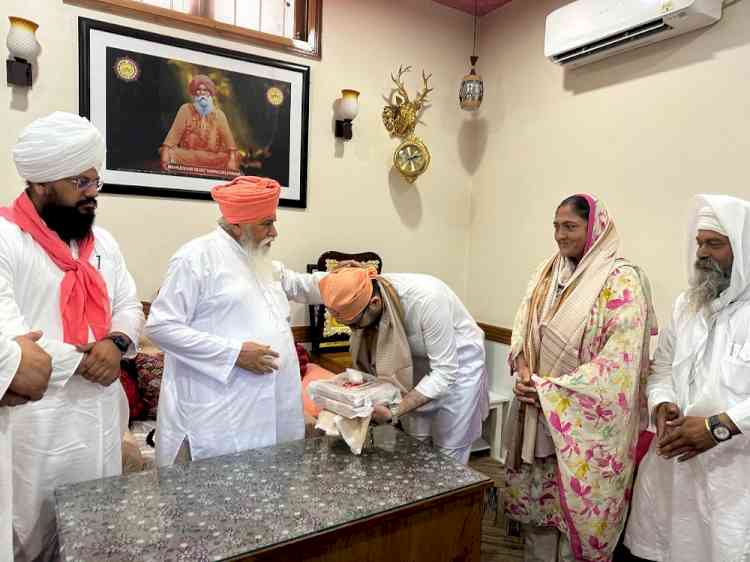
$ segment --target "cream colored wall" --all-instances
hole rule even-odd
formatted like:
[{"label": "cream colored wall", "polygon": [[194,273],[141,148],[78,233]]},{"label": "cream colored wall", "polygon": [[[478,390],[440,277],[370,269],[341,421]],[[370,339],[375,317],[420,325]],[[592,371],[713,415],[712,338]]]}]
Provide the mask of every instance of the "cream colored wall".
[{"label": "cream colored wall", "polygon": [[[456,99],[457,83],[465,71],[466,56],[471,47],[471,20],[467,15],[425,0],[327,0],[324,5],[322,62],[308,61],[248,45],[74,7],[59,0],[2,0],[2,38],[8,33],[7,15],[25,16],[41,24],[37,35],[43,48],[35,84],[28,93],[0,87],[0,110],[3,125],[0,137],[0,176],[5,179],[0,190],[0,200],[6,204],[22,189],[9,155],[19,131],[33,119],[55,110],[77,111],[77,16],[84,16],[237,50],[311,64],[311,82],[309,143],[308,206],[306,210],[280,209],[276,255],[291,267],[301,270],[326,249],[348,251],[377,250],[390,271],[428,272],[443,278],[460,294],[464,295],[468,236],[470,183],[458,145],[462,118]],[[124,252],[142,298],[150,298],[160,284],[169,256],[184,242],[213,228],[219,212],[212,202],[102,195],[97,222],[114,233]],[[416,91],[422,67],[433,74],[432,104],[417,131],[432,152],[431,169],[412,187],[391,171],[391,156],[398,141],[389,138],[381,122],[382,96],[389,91],[389,74],[401,63],[414,65],[414,72],[406,79],[410,91]],[[332,105],[343,87],[361,90],[360,113],[354,123],[354,139],[344,145],[333,137]],[[303,309],[296,308],[294,323],[304,323]]]},{"label": "cream colored wall", "polygon": [[476,316],[489,323],[510,327],[529,278],[538,263],[555,250],[551,224],[556,205],[567,195],[582,191],[593,191],[605,201],[615,219],[623,241],[623,254],[645,268],[654,286],[657,309],[661,320],[667,319],[672,301],[686,283],[685,214],[694,193],[719,192],[750,198],[747,163],[750,150],[750,1],[728,2],[722,21],[713,27],[627,53],[569,72],[546,60],[543,53],[545,14],[568,2],[560,0],[537,0],[530,2],[516,1],[483,18],[479,67],[485,79],[486,95],[481,115],[475,124],[478,159],[474,176],[468,276],[469,306]]}]

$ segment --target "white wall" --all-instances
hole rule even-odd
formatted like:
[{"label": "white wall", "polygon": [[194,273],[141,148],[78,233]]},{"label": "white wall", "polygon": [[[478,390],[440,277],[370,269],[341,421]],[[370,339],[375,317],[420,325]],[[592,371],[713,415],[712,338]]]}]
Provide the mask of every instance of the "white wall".
[{"label": "white wall", "polygon": [[703,192],[722,192],[750,199],[747,165],[750,143],[750,1],[727,2],[723,20],[715,26],[567,72],[543,58],[544,20],[550,11],[568,2],[561,0],[515,1],[482,19],[479,69],[485,78],[486,99],[475,124],[478,160],[473,186],[469,269],[469,308],[484,322],[510,327],[530,275],[539,262],[555,250],[551,225],[555,206],[568,194],[588,190],[603,198],[617,224],[623,243],[622,254],[644,267],[654,286],[657,309],[662,322],[668,315],[672,300],[686,283],[685,216],[692,195]]},{"label": "white wall", "polygon": [[[20,130],[33,119],[55,110],[78,111],[77,19],[79,15],[237,50],[291,60],[312,66],[311,79],[308,202],[307,210],[280,210],[277,255],[292,268],[302,269],[324,250],[354,251],[375,250],[382,256],[387,270],[427,272],[441,277],[461,295],[465,294],[465,263],[468,250],[470,178],[466,171],[459,146],[462,113],[457,106],[457,88],[472,44],[470,16],[423,0],[326,0],[323,12],[323,59],[318,63],[245,44],[76,7],[57,0],[3,0],[0,4],[2,38],[8,33],[7,15],[26,17],[39,23],[38,38],[43,47],[36,80],[30,92],[0,87],[0,113],[3,125],[0,135],[0,201],[7,205],[23,188],[9,155]],[[142,298],[149,299],[159,287],[169,256],[184,242],[213,228],[219,212],[212,202],[101,195],[97,223],[112,231],[122,246]],[[400,63],[413,65],[414,71],[406,79],[410,92],[418,88],[422,67],[433,74],[432,102],[416,132],[427,142],[432,154],[431,169],[412,187],[391,170],[391,157],[398,140],[389,138],[381,122],[382,96],[390,91],[390,75]],[[354,139],[344,145],[333,137],[332,105],[343,87],[361,90],[360,113],[354,123]],[[305,322],[302,308],[296,309],[294,324]]]}]

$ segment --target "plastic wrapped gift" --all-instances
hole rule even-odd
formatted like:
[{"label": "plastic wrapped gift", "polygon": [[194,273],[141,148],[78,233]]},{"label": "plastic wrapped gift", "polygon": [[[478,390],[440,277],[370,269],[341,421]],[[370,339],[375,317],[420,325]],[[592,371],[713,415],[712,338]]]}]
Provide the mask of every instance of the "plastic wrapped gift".
[{"label": "plastic wrapped gift", "polygon": [[348,368],[344,373],[337,375],[334,379],[313,381],[308,387],[308,393],[318,407],[351,419],[357,417],[366,417],[372,414],[374,403],[394,404],[400,402],[401,396],[400,390],[391,383],[379,380],[372,375]]}]

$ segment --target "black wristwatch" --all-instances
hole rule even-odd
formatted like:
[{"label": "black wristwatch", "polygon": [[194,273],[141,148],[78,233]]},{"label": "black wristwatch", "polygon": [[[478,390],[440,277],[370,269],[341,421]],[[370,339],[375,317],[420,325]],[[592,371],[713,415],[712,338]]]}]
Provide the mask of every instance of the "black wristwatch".
[{"label": "black wristwatch", "polygon": [[720,421],[720,415],[716,415],[708,417],[708,423],[711,434],[716,441],[720,443],[721,442],[727,441],[732,438],[732,433],[730,428]]},{"label": "black wristwatch", "polygon": [[127,337],[120,335],[109,335],[104,339],[108,339],[112,340],[115,345],[120,351],[124,355],[128,350],[130,346],[130,341]]}]

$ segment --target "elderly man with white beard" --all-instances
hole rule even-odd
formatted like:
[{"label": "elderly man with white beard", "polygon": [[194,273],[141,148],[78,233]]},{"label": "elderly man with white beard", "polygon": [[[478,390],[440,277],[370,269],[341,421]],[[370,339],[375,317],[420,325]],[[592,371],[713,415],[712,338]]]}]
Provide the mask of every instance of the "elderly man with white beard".
[{"label": "elderly man with white beard", "polygon": [[276,181],[264,178],[238,177],[230,183],[213,187],[212,196],[219,205],[222,215],[217,229],[184,245],[170,260],[166,279],[151,308],[146,328],[148,334],[165,352],[166,357],[158,410],[156,440],[156,461],[161,466],[271,445],[305,437],[300,370],[290,326],[289,300],[317,305],[321,302],[318,283],[323,274],[298,274],[269,259],[270,244],[277,236],[275,225],[280,186]]},{"label": "elderly man with white beard", "polygon": [[657,430],[657,437],[639,469],[625,542],[633,554],[644,559],[665,562],[750,561],[750,490],[745,482],[750,469],[750,313],[750,202],[727,196],[700,195],[691,218],[689,257],[697,256],[690,277],[689,288],[676,300],[670,326],[662,335],[648,381],[648,399],[650,411]]}]

